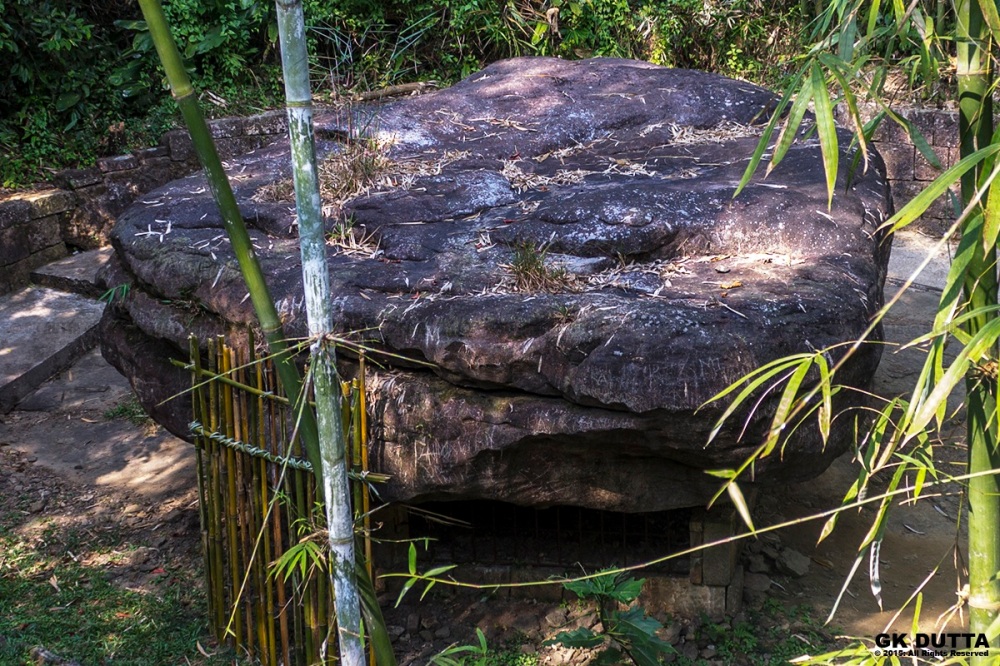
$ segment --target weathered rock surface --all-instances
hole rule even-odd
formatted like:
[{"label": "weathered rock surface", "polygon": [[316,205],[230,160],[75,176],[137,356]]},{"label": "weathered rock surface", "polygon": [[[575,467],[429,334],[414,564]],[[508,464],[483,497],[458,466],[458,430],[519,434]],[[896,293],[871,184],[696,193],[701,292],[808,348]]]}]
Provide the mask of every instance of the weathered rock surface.
[{"label": "weathered rock surface", "polygon": [[[330,213],[330,257],[336,321],[342,332],[361,331],[368,343],[434,366],[400,362],[373,375],[377,465],[395,479],[381,494],[390,499],[491,498],[533,505],[561,503],[633,512],[702,504],[718,485],[704,470],[741,464],[766,429],[769,403],[765,401],[740,442],[731,428],[706,448],[706,436],[724,405],[696,408],[729,383],[771,359],[858,338],[881,303],[889,246],[879,229],[891,205],[880,158],[848,184],[842,173],[832,209],[828,210],[820,150],[814,139],[800,142],[766,180],[757,177],[738,198],[732,198],[775,96],[761,88],[709,74],[604,58],[577,62],[540,58],[499,62],[451,88],[387,105],[318,117],[319,153],[336,154],[351,128],[365,127],[384,149],[395,186],[377,188]],[[158,403],[188,380],[165,360],[185,357],[187,331],[232,333],[253,321],[252,309],[203,177],[194,175],[149,194],[120,218],[113,235],[118,262],[107,271],[108,287],[131,282],[129,295],[104,317],[103,351],[129,377],[146,406]],[[294,209],[288,201],[255,201],[289,175],[287,144],[279,143],[227,165],[273,292],[291,336],[305,335]],[[801,481],[818,473],[849,444],[851,423],[839,418],[825,448],[814,428],[801,428],[784,452],[756,465],[758,482]],[[867,389],[881,352],[872,344],[850,358],[839,377],[844,385]],[[155,418],[184,437],[190,411],[183,399],[158,406]],[[859,402],[855,391],[838,394],[838,410]],[[343,234],[345,215],[354,226]]]}]

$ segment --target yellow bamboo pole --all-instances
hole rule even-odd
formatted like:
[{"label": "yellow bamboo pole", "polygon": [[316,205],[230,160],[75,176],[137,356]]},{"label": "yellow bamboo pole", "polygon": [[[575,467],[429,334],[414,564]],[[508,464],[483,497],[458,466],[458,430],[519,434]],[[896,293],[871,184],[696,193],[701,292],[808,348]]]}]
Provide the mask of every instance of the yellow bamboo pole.
[{"label": "yellow bamboo pole", "polygon": [[[231,592],[230,605],[230,614],[233,620],[231,629],[236,646],[244,645],[243,627],[238,617],[239,590],[242,568],[239,548],[236,457],[236,453],[232,448],[226,447],[224,452],[226,485],[226,524],[228,540],[229,584]],[[233,388],[224,384],[221,387],[221,401],[222,431],[224,435],[231,438],[235,437],[234,414],[232,395]],[[216,341],[219,370],[222,374],[228,374],[230,370],[230,359],[225,346],[223,338],[219,337]]]},{"label": "yellow bamboo pole", "polygon": [[[209,464],[210,480],[210,513],[212,517],[210,521],[211,567],[213,581],[212,594],[216,601],[214,620],[214,629],[218,641],[227,640],[225,633],[228,601],[225,582],[224,563],[224,545],[222,532],[224,528],[224,511],[221,484],[223,458],[218,443],[210,440],[209,444],[210,456]],[[209,426],[212,432],[217,431],[220,422],[219,385],[213,382],[209,387]],[[218,360],[216,346],[209,340],[208,349],[209,369],[214,372],[218,370]]]}]

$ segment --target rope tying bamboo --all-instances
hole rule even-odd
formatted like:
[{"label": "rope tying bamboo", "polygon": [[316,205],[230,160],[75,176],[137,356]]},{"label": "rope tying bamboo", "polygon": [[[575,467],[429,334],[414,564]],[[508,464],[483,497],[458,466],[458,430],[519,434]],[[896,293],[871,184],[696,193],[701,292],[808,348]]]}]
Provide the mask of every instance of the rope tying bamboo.
[{"label": "rope tying bamboo", "polygon": [[195,434],[209,439],[229,448],[245,453],[253,457],[261,458],[270,462],[282,465],[287,465],[292,468],[308,471],[312,471],[312,464],[306,460],[290,457],[283,457],[256,446],[225,436],[220,433],[208,430],[197,421],[192,421],[189,425],[189,429]]}]

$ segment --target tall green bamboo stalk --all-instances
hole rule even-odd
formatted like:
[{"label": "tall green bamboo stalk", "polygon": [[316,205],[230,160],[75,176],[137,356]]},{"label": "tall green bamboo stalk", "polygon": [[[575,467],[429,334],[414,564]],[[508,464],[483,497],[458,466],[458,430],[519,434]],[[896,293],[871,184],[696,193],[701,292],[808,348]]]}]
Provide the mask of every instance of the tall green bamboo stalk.
[{"label": "tall green bamboo stalk", "polygon": [[[970,480],[968,490],[969,516],[969,584],[970,632],[986,633],[1000,610],[1000,475],[975,475],[1000,468],[1000,457],[997,421],[997,378],[983,373],[970,374],[967,380],[967,418]],[[987,29],[978,0],[960,0],[957,4],[957,71],[961,158],[991,143],[993,131],[992,85],[993,81],[990,55],[986,47]],[[975,254],[966,274],[964,287],[968,309],[998,304],[996,247],[985,248],[982,241],[983,215],[981,211],[970,216],[963,229],[963,236],[973,233],[977,238]],[[962,181],[962,199],[967,205],[974,195],[981,169],[966,175]],[[969,321],[965,329],[973,336],[997,315],[990,313],[981,315]],[[995,657],[972,657],[972,666],[994,663]],[[998,358],[995,348],[991,357]]]},{"label": "tall green bamboo stalk", "polygon": [[[302,380],[285,340],[280,319],[264,278],[251,241],[220,159],[166,20],[159,0],[139,0],[139,4],[170,86],[172,94],[184,118],[200,162],[205,170],[209,186],[218,206],[259,322],[274,356],[280,381],[287,396],[294,402],[301,394]],[[322,467],[318,447],[318,434],[315,418],[310,409],[303,409],[298,429],[319,482]]]},{"label": "tall green bamboo stalk", "polygon": [[342,666],[363,666],[364,654],[361,639],[361,611],[355,571],[354,533],[341,413],[340,383],[336,372],[334,344],[327,338],[333,329],[333,319],[329,303],[331,298],[312,119],[312,102],[304,16],[301,0],[276,0],[277,16],[288,114],[294,186],[296,197],[305,301],[311,345],[311,366],[316,404],[322,467],[322,495],[325,501],[338,639]]}]

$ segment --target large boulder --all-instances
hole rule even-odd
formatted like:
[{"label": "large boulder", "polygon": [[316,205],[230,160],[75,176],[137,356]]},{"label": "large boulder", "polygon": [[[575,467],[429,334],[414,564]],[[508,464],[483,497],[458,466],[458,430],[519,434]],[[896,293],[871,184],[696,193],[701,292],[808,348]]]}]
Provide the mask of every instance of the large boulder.
[{"label": "large boulder", "polygon": [[[828,208],[822,159],[816,139],[802,138],[768,178],[757,177],[738,197],[732,198],[776,98],[763,88],[713,75],[623,60],[524,58],[498,62],[450,88],[386,105],[319,114],[316,134],[329,194],[330,270],[337,330],[417,363],[387,356],[385,369],[371,371],[375,466],[394,477],[380,492],[388,499],[499,499],[527,505],[563,504],[627,511],[648,511],[703,504],[719,486],[704,470],[736,466],[760,443],[774,408],[772,396],[762,401],[740,440],[738,421],[706,447],[707,436],[725,405],[699,406],[727,385],[770,360],[859,338],[880,306],[890,244],[880,229],[891,207],[883,163],[876,155],[848,181],[842,168],[832,208]],[[167,360],[186,357],[187,333],[240,335],[255,317],[203,176],[196,174],[151,193],[121,216],[112,236],[118,261],[106,277],[109,287],[130,282],[128,296],[106,314],[102,347],[107,358],[132,379],[140,398],[169,429],[188,438],[189,404],[183,398],[160,404],[189,380]],[[226,165],[290,337],[306,332],[287,142],[280,142]],[[758,484],[803,480],[819,473],[851,443],[852,419],[839,417],[825,446],[815,427],[800,427],[783,451],[755,466]],[[881,348],[871,343],[854,354],[838,373],[841,385],[868,390]],[[846,390],[836,396],[838,411],[859,405],[861,392]]]}]

